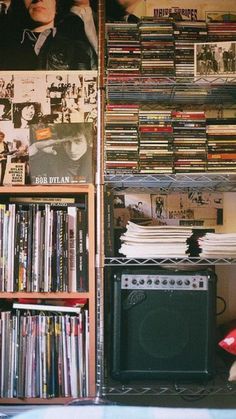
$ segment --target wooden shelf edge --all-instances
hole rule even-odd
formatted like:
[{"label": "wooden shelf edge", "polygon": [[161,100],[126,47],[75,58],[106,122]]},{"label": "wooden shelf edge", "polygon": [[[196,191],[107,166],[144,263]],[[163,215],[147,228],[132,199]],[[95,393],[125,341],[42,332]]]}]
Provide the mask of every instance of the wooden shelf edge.
[{"label": "wooden shelf edge", "polygon": [[94,192],[94,184],[78,184],[70,185],[72,184],[58,185],[53,185],[33,185],[11,186],[4,186],[0,187],[0,194],[48,194],[61,193],[59,194],[83,193]]},{"label": "wooden shelf edge", "polygon": [[56,404],[60,405],[64,405],[75,400],[77,400],[71,397],[57,397],[53,398],[49,398],[47,399],[41,398],[0,398],[0,404],[9,405],[17,404],[18,405],[22,404],[23,405],[34,405],[51,404],[55,405]]},{"label": "wooden shelf edge", "polygon": [[88,292],[57,292],[51,292],[47,293],[41,292],[0,292],[0,299],[12,299],[16,298],[43,299],[68,299],[72,298],[73,299],[83,298],[90,299],[92,295]]}]

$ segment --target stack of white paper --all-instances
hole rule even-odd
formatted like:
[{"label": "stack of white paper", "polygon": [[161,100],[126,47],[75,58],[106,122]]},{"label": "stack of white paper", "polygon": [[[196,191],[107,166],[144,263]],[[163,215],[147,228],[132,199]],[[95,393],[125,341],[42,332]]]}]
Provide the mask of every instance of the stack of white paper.
[{"label": "stack of white paper", "polygon": [[150,257],[154,258],[163,257],[184,257],[188,248],[186,241],[192,234],[192,227],[164,226],[141,226],[129,221],[126,227],[127,229],[125,233],[121,237],[122,246],[118,251],[127,257],[143,258]]},{"label": "stack of white paper", "polygon": [[212,258],[221,257],[219,258],[227,257],[231,258],[232,257],[236,257],[236,233],[206,233],[206,235],[198,239],[199,246],[202,251],[200,255],[202,257],[209,257],[207,258],[214,257]]}]

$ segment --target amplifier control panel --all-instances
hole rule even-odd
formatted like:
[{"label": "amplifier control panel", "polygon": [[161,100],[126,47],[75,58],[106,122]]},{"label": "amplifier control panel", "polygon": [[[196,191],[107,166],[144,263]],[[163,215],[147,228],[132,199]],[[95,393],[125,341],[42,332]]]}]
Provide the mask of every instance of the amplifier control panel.
[{"label": "amplifier control panel", "polygon": [[182,274],[135,274],[126,273],[121,275],[121,289],[130,289],[161,290],[191,290],[206,291],[208,288],[208,276],[199,274],[194,275],[194,273],[190,275]]}]

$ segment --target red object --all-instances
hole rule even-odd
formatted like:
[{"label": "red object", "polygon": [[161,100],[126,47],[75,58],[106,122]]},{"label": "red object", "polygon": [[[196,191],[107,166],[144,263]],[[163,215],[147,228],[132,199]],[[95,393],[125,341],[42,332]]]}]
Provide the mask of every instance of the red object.
[{"label": "red object", "polygon": [[87,303],[87,299],[86,298],[68,299],[64,299],[58,303],[59,297],[58,300],[50,300],[50,296],[47,300],[35,299],[31,299],[19,298],[18,301],[19,303],[30,304],[35,304],[40,303],[41,305],[43,300],[44,301],[46,306],[49,302],[52,306],[54,304],[58,305],[59,304],[63,306],[74,307],[78,306],[82,306],[86,304]]},{"label": "red object", "polygon": [[232,354],[236,355],[236,329],[233,329],[226,335],[224,339],[219,342],[219,346],[221,347],[228,352]]}]

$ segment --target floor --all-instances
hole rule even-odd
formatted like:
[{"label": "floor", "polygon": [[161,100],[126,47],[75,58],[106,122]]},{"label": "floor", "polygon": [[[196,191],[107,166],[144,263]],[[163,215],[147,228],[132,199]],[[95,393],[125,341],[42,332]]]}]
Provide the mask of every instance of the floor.
[{"label": "floor", "polygon": [[[122,405],[145,406],[170,407],[176,408],[180,407],[185,408],[201,408],[224,409],[236,409],[236,394],[229,395],[225,395],[193,396],[144,396],[146,395],[138,396],[114,396],[106,397],[106,402]],[[25,411],[32,410],[39,407],[38,405],[2,405],[0,408],[0,419],[2,414],[7,415],[6,419]],[[44,408],[48,406],[40,406]],[[32,413],[32,419],[33,419],[33,411]],[[102,401],[105,399],[103,397]]]},{"label": "floor", "polygon": [[217,408],[221,409],[236,408],[236,395],[206,396],[198,397],[176,396],[143,396],[139,397],[135,396],[131,397],[111,397],[110,400],[119,404],[142,406],[149,406],[168,407],[203,408]]}]

